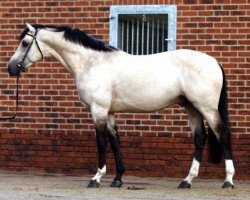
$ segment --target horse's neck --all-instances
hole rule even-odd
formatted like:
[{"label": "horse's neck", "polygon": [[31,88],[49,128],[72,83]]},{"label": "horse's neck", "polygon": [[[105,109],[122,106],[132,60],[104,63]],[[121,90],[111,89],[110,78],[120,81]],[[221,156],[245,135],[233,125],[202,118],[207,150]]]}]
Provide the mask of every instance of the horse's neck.
[{"label": "horse's neck", "polygon": [[88,49],[82,46],[71,42],[64,39],[61,32],[57,33],[53,32],[55,33],[50,33],[46,39],[50,46],[52,50],[51,51],[51,56],[53,57],[61,63],[69,72],[73,74],[75,78],[78,74],[82,74],[90,65],[94,65],[93,62],[98,65],[98,62],[102,62],[103,59],[104,61],[104,57],[97,54],[101,54],[101,52],[93,51],[95,50]]}]

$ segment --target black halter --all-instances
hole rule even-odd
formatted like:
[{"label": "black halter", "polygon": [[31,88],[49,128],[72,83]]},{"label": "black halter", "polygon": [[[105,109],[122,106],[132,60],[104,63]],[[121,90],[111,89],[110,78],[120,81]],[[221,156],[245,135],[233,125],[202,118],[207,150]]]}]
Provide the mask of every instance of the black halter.
[{"label": "black halter", "polygon": [[17,65],[17,67],[21,70],[19,71],[23,72],[25,71],[25,67],[23,65],[25,60],[32,45],[35,40],[35,43],[41,55],[41,56],[43,60],[43,55],[38,43],[36,39],[37,34],[39,30],[37,28],[34,35],[32,35],[28,33],[25,35],[28,35],[32,37],[33,38],[23,58]]},{"label": "black halter", "polygon": [[13,116],[7,117],[0,117],[0,121],[5,120],[15,119],[17,114],[19,102],[18,100],[19,98],[18,99],[19,93],[19,81],[20,71],[25,71],[25,67],[23,66],[24,60],[25,60],[30,49],[34,41],[35,41],[35,43],[40,53],[42,58],[43,58],[43,55],[41,50],[36,39],[36,38],[38,31],[37,29],[34,35],[32,35],[28,33],[26,34],[32,37],[33,38],[32,41],[29,46],[23,58],[17,65],[17,66],[19,69],[20,70],[18,76],[17,74],[16,85],[16,105],[15,114]]}]

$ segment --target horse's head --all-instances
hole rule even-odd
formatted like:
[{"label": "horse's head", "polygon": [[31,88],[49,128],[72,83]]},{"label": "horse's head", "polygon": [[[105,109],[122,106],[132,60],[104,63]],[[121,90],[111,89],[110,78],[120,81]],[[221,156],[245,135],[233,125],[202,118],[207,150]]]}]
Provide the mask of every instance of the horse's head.
[{"label": "horse's head", "polygon": [[[27,23],[26,25],[27,27],[20,36],[21,42],[19,46],[7,65],[8,71],[10,75],[19,76],[22,71],[23,71],[34,63],[40,60],[44,57],[53,57],[56,59],[71,72],[75,70],[71,69],[71,66],[67,65],[66,59],[70,59],[66,56],[71,54],[71,63],[75,63],[75,59],[82,55],[80,55],[76,55],[76,50],[80,49],[82,54],[83,49],[95,51],[110,52],[118,50],[110,46],[106,46],[104,42],[94,39],[78,29],[73,29],[69,27],[65,26],[38,25],[40,24],[31,25]],[[62,54],[64,56],[62,59]]]},{"label": "horse's head", "polygon": [[38,34],[39,29],[34,28],[34,27],[27,23],[26,24],[27,28],[24,30],[20,38],[21,42],[16,51],[10,60],[7,65],[8,71],[10,75],[19,76],[22,71],[23,71],[34,63],[38,61],[43,58],[44,44],[44,43],[39,40],[41,38]]}]

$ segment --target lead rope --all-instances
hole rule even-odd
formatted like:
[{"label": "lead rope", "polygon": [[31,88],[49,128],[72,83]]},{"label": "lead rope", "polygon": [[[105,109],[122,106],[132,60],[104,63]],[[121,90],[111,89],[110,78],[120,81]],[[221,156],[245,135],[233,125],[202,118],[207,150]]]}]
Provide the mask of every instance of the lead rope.
[{"label": "lead rope", "polygon": [[7,120],[15,119],[18,111],[19,99],[19,76],[17,76],[16,81],[16,104],[15,109],[16,107],[15,112],[16,113],[12,116],[8,117],[2,117],[1,116],[0,121]]}]

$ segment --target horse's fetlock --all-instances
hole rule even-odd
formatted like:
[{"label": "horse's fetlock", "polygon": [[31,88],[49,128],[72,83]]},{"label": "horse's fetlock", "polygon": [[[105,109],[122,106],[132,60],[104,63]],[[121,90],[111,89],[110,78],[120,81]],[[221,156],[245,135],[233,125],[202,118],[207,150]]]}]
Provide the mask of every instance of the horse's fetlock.
[{"label": "horse's fetlock", "polygon": [[117,173],[124,174],[126,170],[125,169],[123,166],[122,168],[118,169],[117,168]]},{"label": "horse's fetlock", "polygon": [[104,167],[102,169],[98,168],[98,173],[102,175],[106,174],[106,165],[104,165]]},{"label": "horse's fetlock", "polygon": [[193,170],[195,169],[191,170],[190,170],[189,174],[194,178],[198,176],[198,170]]},{"label": "horse's fetlock", "polygon": [[197,161],[194,157],[192,164],[191,169],[190,167],[189,175],[193,177],[197,177],[198,176],[200,164],[199,161]]},{"label": "horse's fetlock", "polygon": [[225,160],[226,168],[226,173],[233,175],[235,174],[235,169],[233,163],[233,161],[231,160]]}]

